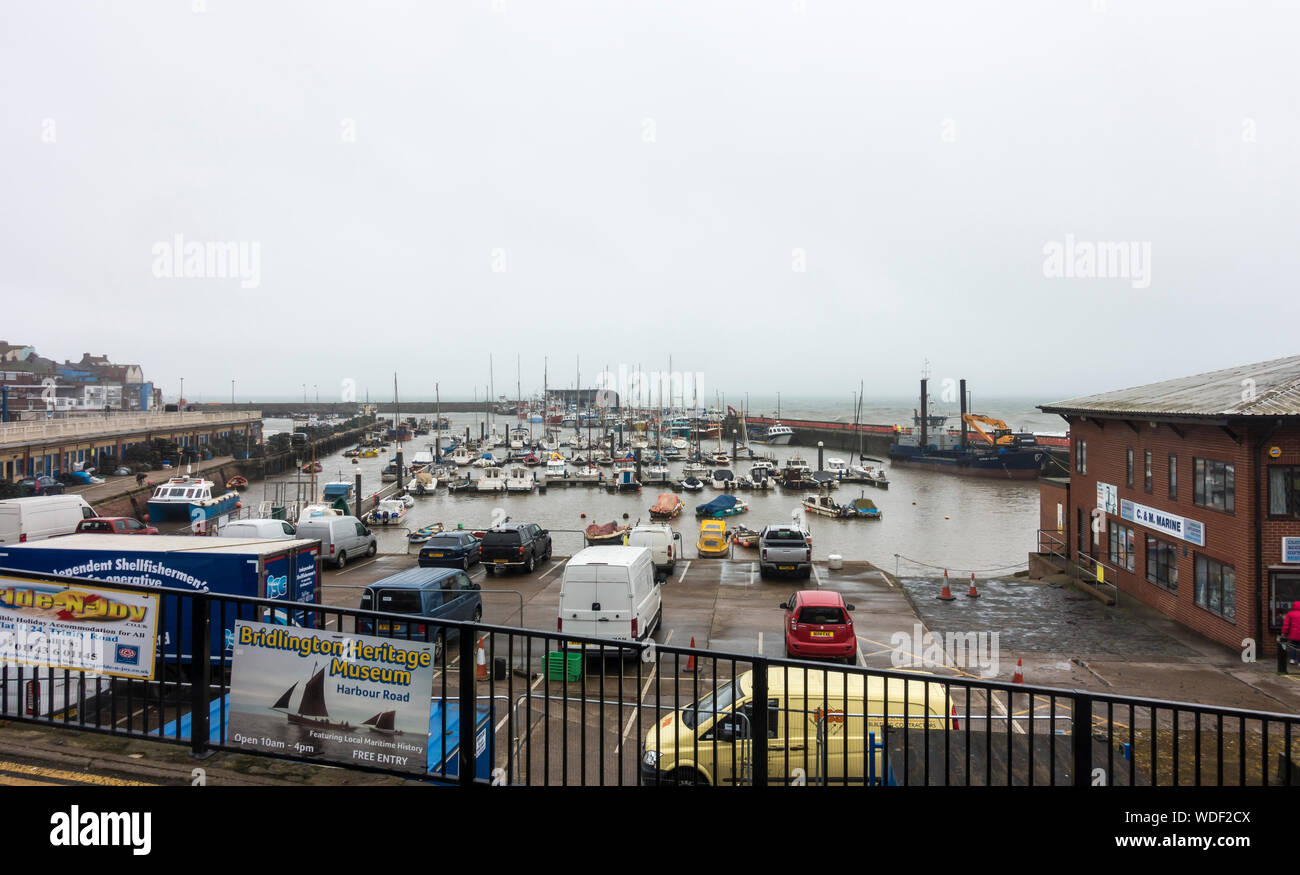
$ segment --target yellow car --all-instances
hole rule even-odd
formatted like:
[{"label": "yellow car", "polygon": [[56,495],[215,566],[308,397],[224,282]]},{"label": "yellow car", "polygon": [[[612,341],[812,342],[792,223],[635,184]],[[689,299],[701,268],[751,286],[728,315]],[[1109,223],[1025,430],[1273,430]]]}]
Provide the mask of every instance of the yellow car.
[{"label": "yellow car", "polygon": [[705,520],[701,523],[697,546],[697,550],[700,557],[724,557],[729,554],[730,544],[726,529],[726,523],[722,520]]}]

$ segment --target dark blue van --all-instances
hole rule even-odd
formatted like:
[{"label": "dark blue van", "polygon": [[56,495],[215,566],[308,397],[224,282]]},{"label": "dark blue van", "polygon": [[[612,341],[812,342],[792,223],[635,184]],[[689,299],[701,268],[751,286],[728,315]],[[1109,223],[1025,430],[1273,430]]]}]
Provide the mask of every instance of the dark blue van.
[{"label": "dark blue van", "polygon": [[[464,570],[416,567],[382,579],[366,587],[361,598],[360,609],[413,616],[410,623],[383,618],[357,617],[357,633],[364,634],[425,640],[428,626],[414,618],[472,621],[477,622],[482,619],[482,604],[479,584],[472,582]],[[435,662],[441,662],[447,632],[456,635],[456,629],[436,628],[433,640],[435,644]]]}]

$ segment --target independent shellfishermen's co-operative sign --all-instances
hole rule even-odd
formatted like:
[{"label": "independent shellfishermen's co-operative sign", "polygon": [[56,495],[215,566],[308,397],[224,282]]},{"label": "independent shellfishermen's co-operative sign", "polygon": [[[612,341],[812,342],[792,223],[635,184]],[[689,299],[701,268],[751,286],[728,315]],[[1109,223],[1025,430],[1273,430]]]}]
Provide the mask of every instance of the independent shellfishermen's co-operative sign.
[{"label": "independent shellfishermen's co-operative sign", "polygon": [[158,596],[100,587],[71,586],[61,582],[0,576],[0,662],[85,672],[125,678],[152,679],[155,671],[155,642],[157,638]]},{"label": "independent shellfishermen's co-operative sign", "polygon": [[433,644],[237,620],[235,627],[228,735],[228,743],[247,749],[420,773],[426,772],[433,668]]}]

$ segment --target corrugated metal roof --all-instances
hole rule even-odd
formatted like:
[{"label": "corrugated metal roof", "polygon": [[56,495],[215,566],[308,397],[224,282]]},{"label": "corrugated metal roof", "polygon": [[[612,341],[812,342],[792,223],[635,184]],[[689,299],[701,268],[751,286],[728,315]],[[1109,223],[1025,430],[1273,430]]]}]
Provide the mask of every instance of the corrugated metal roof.
[{"label": "corrugated metal roof", "polygon": [[1234,417],[1249,416],[1300,416],[1300,355],[1153,383],[1131,388],[1040,405],[1039,409],[1049,413],[1092,413],[1113,415]]}]

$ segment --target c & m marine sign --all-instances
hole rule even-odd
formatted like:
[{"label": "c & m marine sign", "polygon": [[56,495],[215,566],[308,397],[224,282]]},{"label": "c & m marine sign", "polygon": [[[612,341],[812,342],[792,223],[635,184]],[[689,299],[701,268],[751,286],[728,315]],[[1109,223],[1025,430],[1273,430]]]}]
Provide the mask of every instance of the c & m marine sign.
[{"label": "c & m marine sign", "polygon": [[1198,546],[1205,546],[1204,527],[1201,522],[1127,500],[1121,500],[1120,505],[1120,515],[1123,519],[1160,531]]}]

